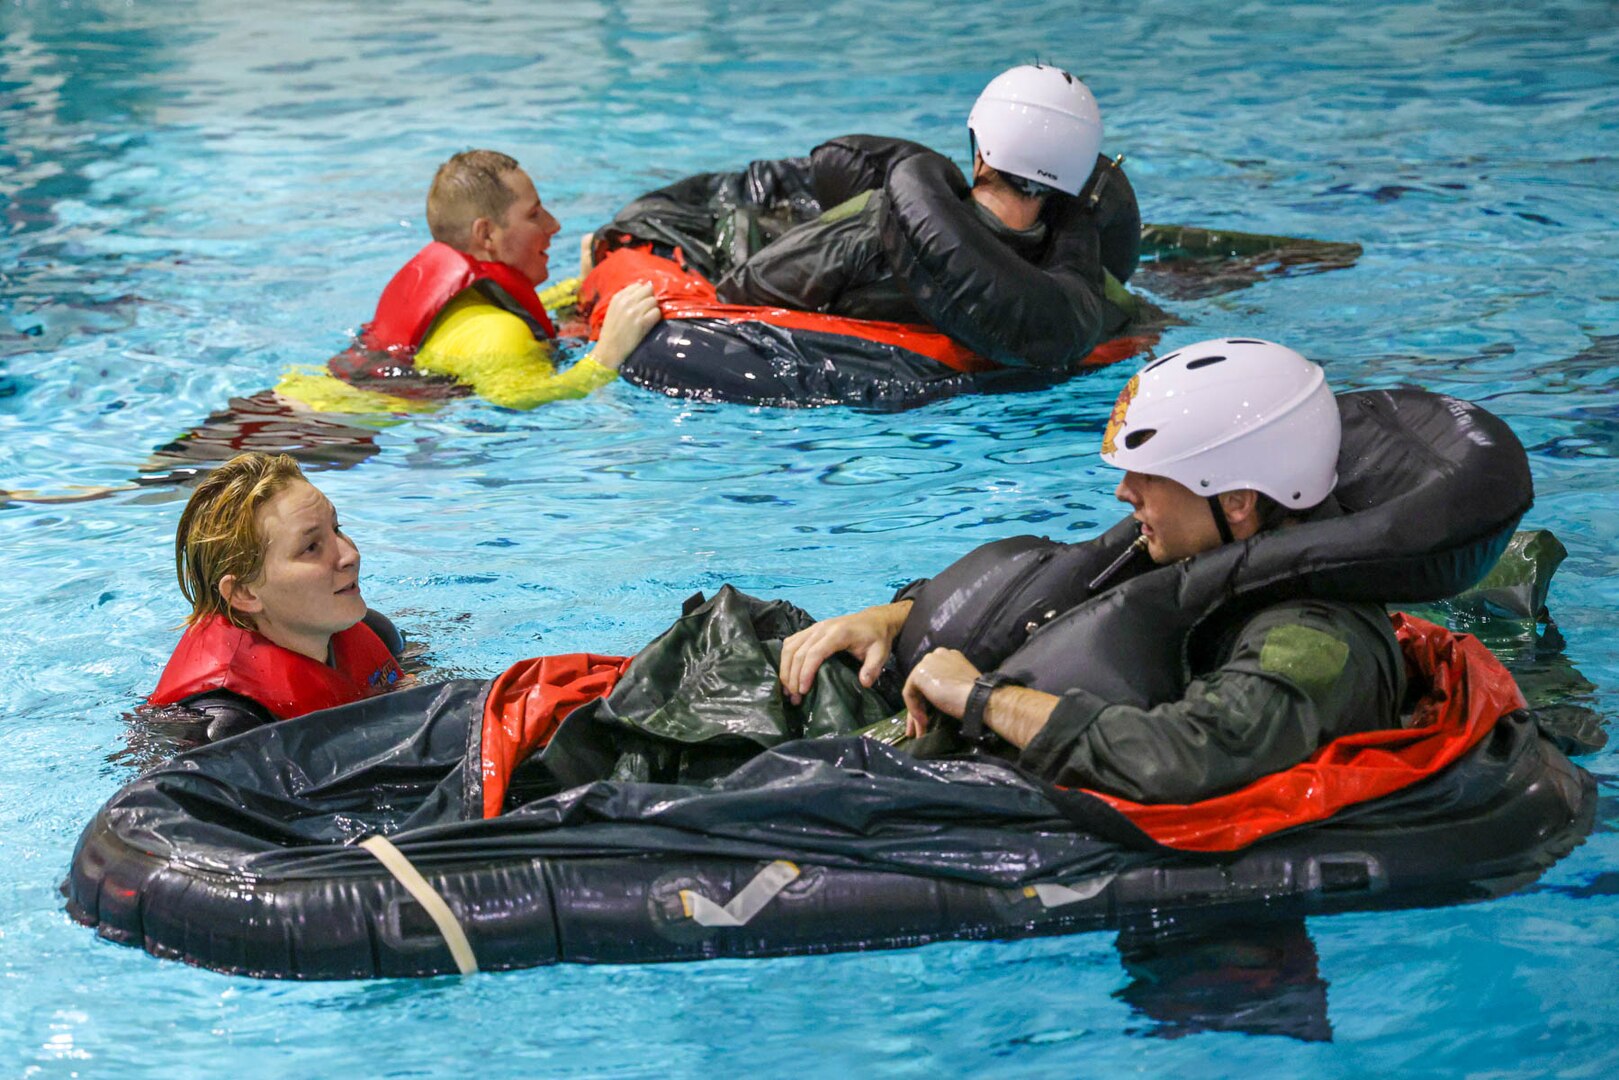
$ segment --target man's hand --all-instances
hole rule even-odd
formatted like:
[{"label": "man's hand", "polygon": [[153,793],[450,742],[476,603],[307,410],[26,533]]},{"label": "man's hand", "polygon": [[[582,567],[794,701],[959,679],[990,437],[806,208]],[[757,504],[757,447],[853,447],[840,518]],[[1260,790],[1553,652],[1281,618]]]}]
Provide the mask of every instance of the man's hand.
[{"label": "man's hand", "polygon": [[959,719],[963,714],[974,683],[981,673],[959,650],[938,648],[927,654],[912,670],[903,689],[903,699],[907,709],[907,736],[918,737],[926,733],[928,722],[927,708],[929,704],[951,717]]},{"label": "man's hand", "polygon": [[594,267],[593,252],[594,233],[588,233],[581,238],[581,245],[578,276],[582,279],[588,275]]},{"label": "man's hand", "polygon": [[662,318],[662,313],[650,282],[641,281],[620,289],[610,301],[597,345],[590,356],[595,362],[610,370],[617,370],[623,362]]},{"label": "man's hand", "polygon": [[797,705],[813,685],[816,673],[824,661],[839,651],[847,651],[861,661],[859,681],[868,688],[875,683],[891,652],[893,642],[903,626],[913,602],[905,601],[871,607],[855,613],[819,622],[787,638],[783,644],[780,666],[780,680],[786,694]]}]

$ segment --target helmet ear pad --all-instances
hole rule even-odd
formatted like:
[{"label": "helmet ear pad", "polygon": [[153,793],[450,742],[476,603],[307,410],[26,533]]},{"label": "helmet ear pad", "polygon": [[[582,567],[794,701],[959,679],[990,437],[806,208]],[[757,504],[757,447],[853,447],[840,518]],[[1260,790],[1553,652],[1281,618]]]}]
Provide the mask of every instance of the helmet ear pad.
[{"label": "helmet ear pad", "polygon": [[1172,479],[1204,497],[1246,489],[1262,493],[1287,510],[1301,510],[1320,504],[1336,485],[1341,432],[1340,413],[1320,367],[1285,346],[1253,339],[1217,339],[1193,344],[1152,363],[1128,383],[1113,409],[1103,447],[1104,462],[1123,469]]}]

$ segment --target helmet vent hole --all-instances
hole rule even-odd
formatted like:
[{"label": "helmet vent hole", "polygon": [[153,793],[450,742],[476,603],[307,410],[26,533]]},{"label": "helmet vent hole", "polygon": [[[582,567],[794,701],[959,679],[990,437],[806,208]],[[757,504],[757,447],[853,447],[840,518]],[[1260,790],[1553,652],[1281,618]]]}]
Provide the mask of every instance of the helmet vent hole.
[{"label": "helmet vent hole", "polygon": [[1263,345],[1267,343],[1265,342],[1253,339],[1227,339],[1228,344],[1259,345]]},{"label": "helmet vent hole", "polygon": [[1202,357],[1188,362],[1186,365],[1186,370],[1195,370],[1221,362],[1228,358],[1222,355]]},{"label": "helmet vent hole", "polygon": [[1156,361],[1143,370],[1142,374],[1145,374],[1166,363],[1178,356],[1180,352],[1176,351]]},{"label": "helmet vent hole", "polygon": [[1146,429],[1129,433],[1123,441],[1127,450],[1135,450],[1152,438],[1157,433],[1155,429]]}]

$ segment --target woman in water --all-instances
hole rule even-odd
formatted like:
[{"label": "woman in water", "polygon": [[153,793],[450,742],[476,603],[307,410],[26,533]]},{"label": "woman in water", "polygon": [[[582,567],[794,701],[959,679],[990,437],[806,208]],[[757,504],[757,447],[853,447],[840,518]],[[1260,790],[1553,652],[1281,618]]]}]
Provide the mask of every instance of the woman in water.
[{"label": "woman in water", "polygon": [[342,530],[332,504],[306,479],[290,456],[249,453],[237,456],[209,474],[191,495],[175,534],[176,571],[182,592],[193,607],[185,631],[148,702],[155,706],[180,704],[209,714],[208,738],[217,739],[266,723],[348,703],[393,688],[404,677],[396,661],[403,641],[388,619],[367,609],[358,584],[360,558],[355,544]]}]

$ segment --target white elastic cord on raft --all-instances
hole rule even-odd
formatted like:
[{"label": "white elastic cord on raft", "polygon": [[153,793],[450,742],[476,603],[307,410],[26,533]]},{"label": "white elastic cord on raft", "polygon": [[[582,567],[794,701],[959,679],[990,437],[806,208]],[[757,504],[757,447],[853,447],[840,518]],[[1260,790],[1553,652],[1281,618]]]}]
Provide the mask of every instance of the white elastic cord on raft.
[{"label": "white elastic cord on raft", "polygon": [[679,894],[686,916],[703,926],[740,927],[747,923],[788,885],[798,878],[800,870],[793,862],[778,859],[765,867],[727,904],[722,906],[692,890],[681,890]]},{"label": "white elastic cord on raft", "polygon": [[479,969],[473,950],[463,928],[441,896],[390,841],[379,835],[373,835],[360,842],[360,846],[372,853],[422,907],[432,920],[446,943],[461,975],[475,974]]},{"label": "white elastic cord on raft", "polygon": [[1078,889],[1058,884],[1039,884],[1024,887],[1024,896],[1039,899],[1043,907],[1050,909],[1094,898],[1106,889],[1113,879],[1113,875],[1105,875],[1085,883],[1083,887]]}]

